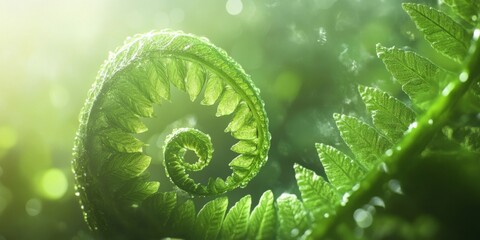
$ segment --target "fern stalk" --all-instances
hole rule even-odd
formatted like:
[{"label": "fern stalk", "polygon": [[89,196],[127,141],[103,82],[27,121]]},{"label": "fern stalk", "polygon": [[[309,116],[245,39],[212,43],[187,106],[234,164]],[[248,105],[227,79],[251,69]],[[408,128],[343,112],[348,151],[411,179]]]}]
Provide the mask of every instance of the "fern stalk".
[{"label": "fern stalk", "polygon": [[384,166],[377,166],[385,170],[371,171],[361,183],[360,187],[350,195],[347,206],[337,208],[337,214],[335,218],[331,218],[324,222],[314,229],[313,237],[318,238],[322,236],[333,236],[340,225],[347,219],[353,220],[351,216],[357,208],[369,202],[372,197],[377,195],[383,191],[382,189],[385,183],[401,174],[406,169],[413,167],[418,159],[413,156],[419,156],[438,132],[451,120],[457,116],[453,114],[458,112],[456,108],[462,103],[461,101],[471,86],[480,80],[480,41],[478,40],[480,33],[480,29],[476,29],[474,34],[473,41],[468,52],[470,53],[465,60],[463,66],[463,70],[457,79],[454,80],[443,89],[442,93],[423,116],[411,125],[409,130],[400,142],[394,148],[387,151],[388,155],[383,156],[383,161]]}]

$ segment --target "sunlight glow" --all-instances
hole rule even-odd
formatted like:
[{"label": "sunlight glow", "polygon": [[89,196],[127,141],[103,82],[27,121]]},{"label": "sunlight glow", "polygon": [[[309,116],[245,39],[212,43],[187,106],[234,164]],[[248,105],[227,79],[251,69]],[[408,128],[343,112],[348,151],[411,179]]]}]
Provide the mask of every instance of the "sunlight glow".
[{"label": "sunlight glow", "polygon": [[51,168],[45,172],[44,173],[41,178],[41,191],[46,198],[53,199],[58,199],[60,198],[66,193],[68,185],[67,179],[64,172],[59,169],[55,168]]}]

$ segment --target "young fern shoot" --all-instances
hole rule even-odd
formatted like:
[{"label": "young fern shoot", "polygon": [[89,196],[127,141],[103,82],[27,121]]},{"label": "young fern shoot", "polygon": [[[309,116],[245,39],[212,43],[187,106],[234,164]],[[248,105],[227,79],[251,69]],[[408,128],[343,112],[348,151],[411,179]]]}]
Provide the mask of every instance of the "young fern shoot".
[{"label": "young fern shoot", "polygon": [[[268,130],[268,121],[259,92],[243,69],[220,49],[212,45],[208,40],[180,32],[162,31],[138,35],[128,40],[121,48],[117,49],[103,65],[82,111],[80,127],[77,133],[73,166],[77,183],[77,189],[87,221],[92,229],[100,231],[107,236],[126,234],[130,235],[141,234],[146,237],[200,237],[206,239],[216,238],[220,230],[228,202],[227,198],[220,198],[206,204],[196,217],[191,200],[180,199],[175,191],[158,193],[160,183],[148,180],[148,169],[151,157],[144,152],[145,144],[133,135],[148,130],[141,119],[154,116],[153,105],[170,100],[170,90],[174,87],[186,93],[193,102],[198,97],[203,97],[201,104],[209,106],[218,103],[216,117],[233,115],[226,129],[238,142],[230,148],[239,155],[229,163],[232,173],[226,179],[212,178],[205,184],[198,183],[188,174],[192,171],[201,171],[212,159],[213,147],[209,136],[197,129],[187,128],[176,129],[167,138],[164,148],[165,165],[169,178],[177,187],[190,194],[197,196],[218,195],[247,184],[265,163],[270,143],[270,134]],[[194,164],[184,160],[185,151],[193,151],[199,158]],[[267,193],[268,199],[260,203],[261,208],[271,209],[273,196]],[[228,223],[232,224],[243,220],[230,217]],[[139,230],[146,225],[151,227],[146,230]],[[265,221],[261,213],[258,221]],[[251,234],[259,234],[261,229]]]}]

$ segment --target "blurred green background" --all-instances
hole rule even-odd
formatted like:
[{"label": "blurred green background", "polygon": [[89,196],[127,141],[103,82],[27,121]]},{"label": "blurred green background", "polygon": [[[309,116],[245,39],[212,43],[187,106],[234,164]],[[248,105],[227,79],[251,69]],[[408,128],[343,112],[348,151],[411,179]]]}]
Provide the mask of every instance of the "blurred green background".
[{"label": "blurred green background", "polygon": [[[216,45],[224,49],[245,68],[261,91],[269,118],[272,141],[268,165],[247,188],[246,192],[262,192],[268,188],[277,193],[295,190],[292,166],[295,161],[322,174],[322,169],[314,149],[314,142],[322,142],[344,149],[331,116],[334,111],[366,118],[356,90],[356,84],[377,86],[400,98],[405,99],[375,53],[375,44],[379,42],[386,46],[409,46],[447,68],[452,68],[430,49],[402,9],[399,0],[220,0],[213,1],[181,0],[96,1],[92,0],[22,0],[16,1],[0,0],[0,239],[89,239],[91,235],[85,224],[74,192],[73,177],[70,164],[73,141],[78,123],[78,115],[100,65],[115,48],[121,45],[125,38],[134,34],[167,28],[185,31],[209,38]],[[433,5],[437,1],[426,1]]]}]

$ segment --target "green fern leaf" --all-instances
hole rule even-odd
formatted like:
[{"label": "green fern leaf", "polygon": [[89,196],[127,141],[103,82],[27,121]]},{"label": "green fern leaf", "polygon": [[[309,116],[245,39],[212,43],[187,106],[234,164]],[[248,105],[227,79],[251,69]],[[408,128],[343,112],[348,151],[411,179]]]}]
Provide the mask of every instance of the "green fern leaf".
[{"label": "green fern leaf", "polygon": [[183,203],[178,205],[172,210],[171,217],[168,225],[171,226],[171,232],[175,234],[172,235],[185,238],[191,235],[195,226],[196,217],[195,206],[192,200],[188,200]]},{"label": "green fern leaf", "polygon": [[127,182],[116,191],[115,195],[115,199],[125,205],[131,205],[138,204],[149,196],[153,194],[158,190],[159,186],[159,182],[149,182],[139,181],[144,179],[143,175],[142,177],[132,179]]},{"label": "green fern leaf", "polygon": [[177,202],[177,197],[176,192],[166,192],[164,193],[156,193],[150,196],[143,202],[141,206],[145,216],[147,216],[151,222],[157,223],[164,228],[170,220],[171,214],[176,206]]},{"label": "green fern leaf", "polygon": [[220,98],[216,114],[217,117],[231,114],[236,108],[240,102],[240,96],[236,93],[234,89],[230,87],[227,87]]},{"label": "green fern leaf", "polygon": [[458,62],[462,62],[467,53],[468,48],[470,44],[471,36],[461,25],[457,23],[444,13],[430,7],[420,4],[404,3],[403,6],[404,10],[408,13],[417,26],[424,34],[427,41],[431,44],[434,49],[448,57]]},{"label": "green fern leaf", "polygon": [[138,176],[146,170],[150,163],[151,158],[141,153],[115,153],[106,161],[100,170],[100,176],[109,181],[113,181],[114,182],[118,181],[125,180]]},{"label": "green fern leaf", "polygon": [[204,205],[204,206],[199,212],[195,223],[194,234],[195,239],[202,239],[207,240],[216,239],[218,235],[221,228],[222,224],[228,204],[228,200],[225,196],[211,201]]},{"label": "green fern leaf", "polygon": [[334,148],[330,146],[323,144],[315,144],[318,154],[326,173],[327,177],[330,182],[339,192],[344,193],[351,190],[353,186],[361,180],[366,173],[366,168],[359,164],[356,160],[352,159],[346,155]]},{"label": "green fern leaf", "polygon": [[478,19],[480,11],[480,2],[476,0],[445,0],[442,2],[444,2],[448,5],[464,20],[469,23],[473,26],[478,22]]},{"label": "green fern leaf", "polygon": [[276,228],[276,213],[275,211],[273,193],[270,191],[265,191],[261,197],[258,204],[254,209],[251,214],[248,224],[248,228],[247,239],[257,239],[255,240],[271,239],[274,237]]},{"label": "green fern leaf", "polygon": [[139,116],[128,110],[120,106],[118,103],[113,102],[108,106],[104,106],[105,111],[108,112],[105,117],[107,120],[109,125],[118,127],[118,128],[129,133],[141,133],[147,131],[147,128],[144,123],[140,120]]},{"label": "green fern leaf", "polygon": [[305,233],[308,229],[311,224],[311,220],[309,215],[301,201],[297,199],[296,195],[283,193],[277,200],[277,206],[278,210],[277,214],[278,218],[277,239],[297,239]]},{"label": "green fern leaf", "polygon": [[415,119],[415,113],[401,102],[386,93],[374,88],[359,86],[359,91],[368,111],[371,113],[374,126],[392,142],[396,142],[401,139],[408,127]]},{"label": "green fern leaf", "polygon": [[213,76],[209,76],[207,83],[205,87],[204,95],[204,99],[202,100],[201,104],[206,105],[213,105],[217,100],[222,93],[224,88],[222,82],[222,80],[217,77],[215,75]]},{"label": "green fern leaf", "polygon": [[295,173],[295,177],[297,181],[298,186],[301,193],[302,200],[304,204],[306,209],[310,211],[313,215],[316,221],[329,217],[335,214],[335,208],[340,202],[339,194],[336,190],[334,186],[327,182],[321,177],[317,175],[312,171],[304,168],[297,164],[295,164],[294,167]]},{"label": "green fern leaf", "polygon": [[128,153],[141,152],[144,145],[145,144],[130,134],[115,128],[107,129],[100,132],[99,135],[101,141],[103,145],[109,148],[114,151],[119,152]]},{"label": "green fern leaf", "polygon": [[334,114],[334,118],[341,135],[346,144],[347,144],[354,154],[359,162],[368,169],[371,169],[375,164],[379,162],[385,151],[389,149],[392,144],[384,137],[378,133],[379,132],[367,124],[354,117],[338,114]]},{"label": "green fern leaf", "polygon": [[377,43],[377,55],[384,63],[388,70],[402,86],[403,91],[412,99],[413,103],[422,109],[426,109],[432,100],[436,98],[443,84],[437,80],[445,79],[447,74],[446,71],[438,67],[427,59],[420,56],[413,52],[401,50],[394,47],[390,48],[386,48]]},{"label": "green fern leaf", "polygon": [[224,220],[219,239],[229,239],[234,240],[239,239],[237,240],[245,239],[247,233],[248,227],[248,220],[250,215],[251,201],[251,196],[247,195],[238,201],[229,211],[226,216]]}]

